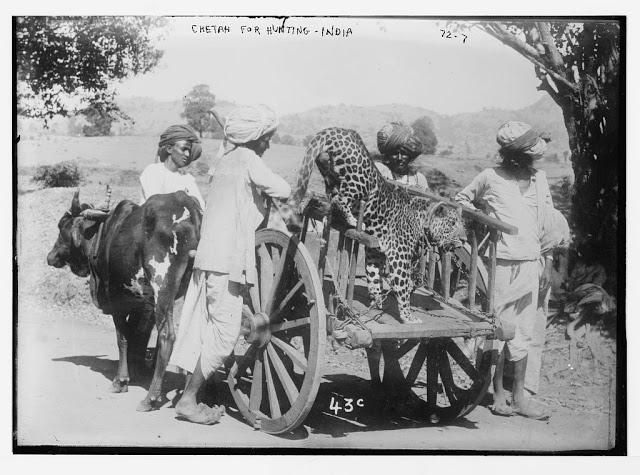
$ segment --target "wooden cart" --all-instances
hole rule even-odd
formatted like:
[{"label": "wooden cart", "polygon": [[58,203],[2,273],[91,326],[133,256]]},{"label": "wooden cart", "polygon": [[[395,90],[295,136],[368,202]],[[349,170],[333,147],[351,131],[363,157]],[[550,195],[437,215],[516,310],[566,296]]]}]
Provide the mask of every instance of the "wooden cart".
[{"label": "wooden cart", "polygon": [[[504,337],[493,321],[493,304],[496,258],[496,245],[500,233],[516,233],[517,229],[477,212],[460,208],[454,201],[446,204],[459,208],[470,232],[467,247],[440,255],[431,249],[420,263],[427,284],[412,296],[412,310],[422,324],[402,324],[398,322],[393,297],[388,297],[382,310],[369,308],[365,281],[356,274],[364,254],[362,246],[377,246],[376,240],[358,229],[336,230],[325,217],[322,239],[306,233],[310,216],[306,215],[301,236],[290,236],[274,229],[261,229],[256,234],[256,258],[257,284],[248,288],[243,307],[242,337],[236,348],[227,381],[237,407],[249,424],[268,433],[281,434],[292,430],[301,424],[313,406],[321,382],[323,363],[328,337],[355,347],[366,347],[372,383],[377,394],[385,394],[391,402],[410,402],[422,404],[432,422],[443,422],[468,414],[481,400],[488,388],[493,360],[492,339]],[[486,268],[479,256],[479,228],[488,231],[489,256]],[[451,296],[462,287],[476,290],[468,292],[463,305]],[[410,188],[427,199],[440,199]]]}]

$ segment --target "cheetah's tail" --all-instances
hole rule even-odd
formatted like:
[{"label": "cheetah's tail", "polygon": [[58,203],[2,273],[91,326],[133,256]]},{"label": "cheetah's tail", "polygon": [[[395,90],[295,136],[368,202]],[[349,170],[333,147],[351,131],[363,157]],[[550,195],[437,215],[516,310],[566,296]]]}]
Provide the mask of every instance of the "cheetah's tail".
[{"label": "cheetah's tail", "polygon": [[327,135],[323,131],[317,133],[308,144],[302,162],[298,171],[298,176],[296,186],[289,201],[289,205],[294,212],[301,213],[301,208],[302,202],[306,194],[311,175],[313,171],[314,161],[317,156],[321,153],[325,145]]}]

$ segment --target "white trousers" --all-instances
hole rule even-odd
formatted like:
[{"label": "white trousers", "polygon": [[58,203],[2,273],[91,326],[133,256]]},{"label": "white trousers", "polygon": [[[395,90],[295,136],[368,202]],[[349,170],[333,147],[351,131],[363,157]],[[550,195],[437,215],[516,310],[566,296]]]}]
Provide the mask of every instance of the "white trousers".
[{"label": "white trousers", "polygon": [[507,342],[494,341],[500,352],[505,344],[509,351],[507,356],[509,361],[518,361],[527,356],[527,367],[525,375],[525,389],[534,394],[538,393],[545,341],[550,289],[540,292],[539,287],[540,278],[544,269],[544,260],[528,261],[512,261],[498,259],[496,273],[496,317],[502,321],[514,324],[516,329],[514,339]]},{"label": "white trousers", "polygon": [[240,332],[243,300],[240,291],[241,284],[228,280],[230,275],[194,269],[185,298],[176,342],[170,362],[193,374],[199,357],[203,374],[207,378],[221,366],[233,350]]},{"label": "white trousers", "polygon": [[[507,357],[509,361],[519,361],[528,355],[531,344],[533,340],[536,321],[540,272],[540,264],[538,260],[520,261],[498,259],[496,269],[495,287],[496,291],[495,300],[496,317],[502,322],[512,324],[515,328],[515,338],[505,343],[508,350]],[[504,342],[498,342],[499,350]]]}]

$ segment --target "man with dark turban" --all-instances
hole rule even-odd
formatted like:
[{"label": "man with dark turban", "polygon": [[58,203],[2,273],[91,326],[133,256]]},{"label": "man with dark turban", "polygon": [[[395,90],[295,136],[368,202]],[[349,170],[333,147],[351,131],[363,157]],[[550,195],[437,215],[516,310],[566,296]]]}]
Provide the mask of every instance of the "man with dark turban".
[{"label": "man with dark turban", "polygon": [[378,131],[377,136],[377,143],[378,149],[381,155],[381,161],[375,162],[378,169],[385,178],[409,185],[418,186],[428,190],[429,186],[426,177],[421,173],[413,169],[411,165],[417,157],[421,154],[423,145],[415,133],[412,127],[400,122],[391,122]]},{"label": "man with dark turban", "polygon": [[194,262],[194,268],[183,306],[179,330],[171,362],[190,373],[182,396],[176,407],[177,417],[196,423],[211,425],[219,420],[224,408],[212,408],[196,400],[198,390],[209,376],[219,369],[233,349],[240,334],[243,285],[257,285],[255,254],[255,231],[264,219],[266,210],[263,194],[276,199],[287,199],[291,188],[285,180],[271,171],[261,158],[267,149],[278,124],[276,114],[265,106],[235,108],[228,116],[223,129],[225,135],[223,143],[210,171],[212,178],[201,230],[201,235]]},{"label": "man with dark turban", "polygon": [[161,134],[158,146],[156,163],[148,165],[140,176],[141,190],[141,202],[146,201],[151,195],[170,193],[182,190],[198,200],[202,208],[204,208],[204,201],[193,176],[183,171],[182,169],[199,158],[202,152],[200,141],[194,129],[186,125],[172,125]]},{"label": "man with dark turban", "polygon": [[[531,393],[537,392],[537,381],[527,377],[528,359],[532,362],[532,369],[539,375],[539,359],[542,354],[535,349],[539,344],[539,300],[543,301],[550,283],[552,263],[552,249],[568,239],[568,226],[560,213],[554,209],[545,172],[533,168],[533,162],[543,156],[548,138],[525,123],[510,121],[501,126],[497,134],[501,163],[496,167],[486,169],[474,178],[470,184],[456,195],[455,199],[464,205],[473,207],[473,203],[481,203],[497,218],[518,228],[518,233],[514,235],[502,234],[496,249],[497,263],[495,282],[495,312],[498,319],[515,327],[515,337],[506,343],[498,342],[503,347],[496,368],[494,378],[494,403],[492,407],[494,414],[505,416],[515,414],[534,419],[542,420],[548,418],[546,411],[531,399],[525,397],[524,389],[529,383]],[[514,363],[514,374],[511,405],[507,404],[503,381],[505,358]]]}]

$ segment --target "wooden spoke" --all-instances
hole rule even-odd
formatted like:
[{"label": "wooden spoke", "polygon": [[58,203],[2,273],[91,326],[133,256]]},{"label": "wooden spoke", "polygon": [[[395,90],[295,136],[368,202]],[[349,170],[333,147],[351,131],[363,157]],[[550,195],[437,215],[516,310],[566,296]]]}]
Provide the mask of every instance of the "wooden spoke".
[{"label": "wooden spoke", "polygon": [[273,268],[276,269],[278,268],[281,255],[280,253],[280,249],[276,246],[275,245],[271,247],[271,259],[273,264]]},{"label": "wooden spoke", "polygon": [[287,294],[281,302],[275,312],[270,315],[270,320],[273,322],[278,321],[278,320],[282,313],[285,309],[290,301],[297,292],[302,288],[304,284],[302,280],[299,280],[295,285]]},{"label": "wooden spoke", "polygon": [[263,373],[263,355],[264,351],[260,350],[258,356],[255,360],[253,371],[253,379],[251,387],[249,405],[250,412],[259,412],[262,399]]},{"label": "wooden spoke", "polygon": [[256,351],[258,349],[256,345],[251,345],[246,351],[244,355],[240,357],[240,361],[237,366],[236,374],[238,378],[242,377],[253,360],[255,356]]},{"label": "wooden spoke", "polygon": [[427,345],[427,402],[430,414],[435,414],[437,405],[438,373],[438,352],[435,343],[431,342]]},{"label": "wooden spoke", "polygon": [[454,405],[458,400],[460,396],[458,393],[458,388],[454,381],[448,355],[444,348],[441,347],[439,357],[439,371],[441,379],[446,395],[449,400],[451,405]]},{"label": "wooden spoke", "polygon": [[394,357],[394,351],[386,341],[382,345],[382,351],[384,359],[383,381],[389,388],[397,388],[398,386],[403,384],[405,378],[399,363],[399,359]]},{"label": "wooden spoke", "polygon": [[[303,332],[302,336],[302,340],[304,355],[309,361],[310,356],[311,346],[311,337],[310,333],[306,332]],[[311,355],[312,359],[314,355]],[[317,353],[315,356],[317,357]]]},{"label": "wooden spoke", "polygon": [[478,372],[471,362],[467,358],[462,351],[458,346],[453,340],[448,340],[446,343],[445,349],[469,377],[475,381],[479,378]]},{"label": "wooden spoke", "polygon": [[257,286],[257,282],[256,285],[250,285],[249,288],[249,293],[254,313],[260,312],[261,310],[260,299]]},{"label": "wooden spoke", "polygon": [[281,331],[297,329],[310,325],[311,321],[309,317],[304,317],[306,318],[302,318],[290,321],[286,321],[281,323],[271,324],[271,332],[276,333]]},{"label": "wooden spoke", "polygon": [[265,244],[262,244],[258,249],[258,254],[260,261],[260,304],[260,311],[265,312],[266,304],[270,294],[273,283],[273,262]]},{"label": "wooden spoke", "polygon": [[242,309],[242,316],[246,318],[249,318],[253,316],[254,315],[249,306],[245,304]]},{"label": "wooden spoke", "polygon": [[268,342],[267,347],[267,351],[269,355],[269,358],[276,373],[283,387],[291,405],[294,404],[299,394],[299,392],[279,356],[276,352],[272,344]]},{"label": "wooden spoke", "polygon": [[264,369],[266,377],[267,387],[268,396],[270,409],[272,418],[276,418],[281,416],[281,413],[278,398],[277,400],[277,395],[272,377],[269,361],[267,354],[263,352],[264,360]]},{"label": "wooden spoke", "polygon": [[270,314],[273,307],[274,303],[287,262],[291,260],[290,252],[284,250],[284,255],[279,258],[277,267],[276,265],[275,267],[271,286],[269,292],[267,293],[266,302],[264,302],[264,307],[263,311],[268,315]]},{"label": "wooden spoke", "polygon": [[415,381],[422,367],[427,355],[427,345],[423,342],[421,342],[417,350],[413,360],[407,374],[406,379],[407,384],[412,385]]},{"label": "wooden spoke", "polygon": [[291,360],[295,366],[303,372],[303,373],[307,371],[307,361],[305,357],[295,348],[293,346],[274,336],[271,337],[271,342],[283,351]]},{"label": "wooden spoke", "polygon": [[394,352],[393,357],[395,358],[400,358],[413,349],[419,342],[419,340],[414,339],[410,339],[406,341]]}]

